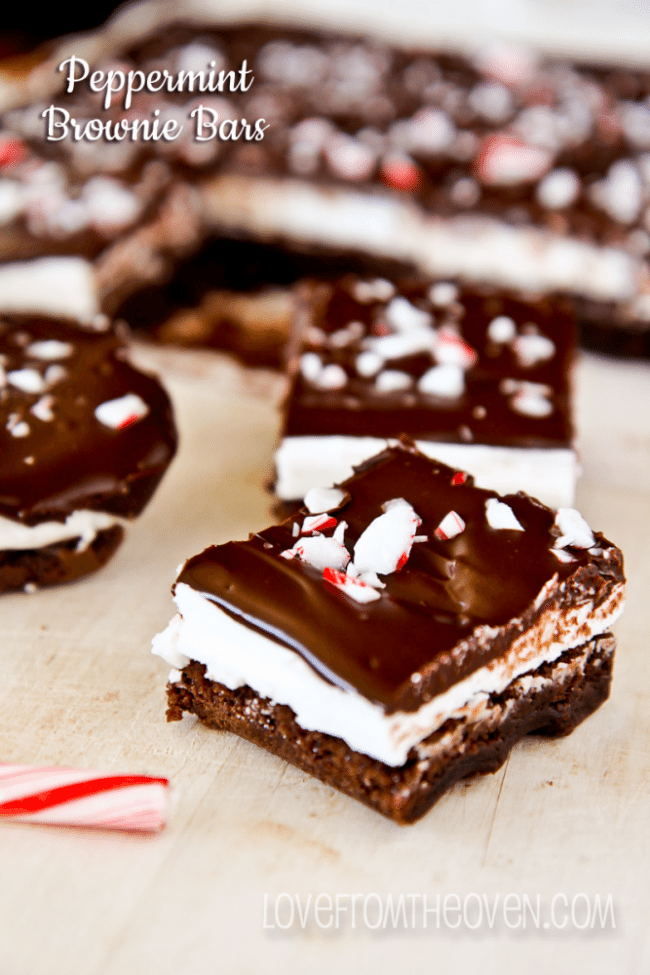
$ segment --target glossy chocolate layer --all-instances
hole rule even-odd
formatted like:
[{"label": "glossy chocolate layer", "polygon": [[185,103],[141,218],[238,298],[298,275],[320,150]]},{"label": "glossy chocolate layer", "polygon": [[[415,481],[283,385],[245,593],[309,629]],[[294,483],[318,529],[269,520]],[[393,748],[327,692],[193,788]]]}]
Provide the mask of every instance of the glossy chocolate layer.
[{"label": "glossy chocolate layer", "polygon": [[[49,520],[62,521],[74,510],[89,509],[130,517],[138,514],[148,501],[175,452],[177,441],[169,398],[157,380],[138,371],[125,361],[123,344],[114,329],[102,332],[85,330],[69,322],[31,317],[0,318],[0,362],[3,368],[0,395],[0,515],[30,525]],[[131,394],[140,398],[143,416],[125,414],[115,428],[100,421],[94,411],[101,405]],[[56,342],[62,345],[35,345]]]},{"label": "glossy chocolate layer", "polygon": [[[287,400],[284,436],[327,435],[397,437],[404,432],[415,439],[521,447],[570,447],[572,436],[569,383],[575,340],[573,320],[562,300],[546,298],[526,302],[505,291],[486,288],[456,289],[456,298],[441,308],[431,301],[431,282],[398,279],[389,299],[359,301],[355,296],[368,282],[348,276],[333,284],[317,283],[305,292],[305,306],[292,341],[294,381]],[[398,333],[387,322],[394,298],[405,299],[414,307],[431,315],[432,346],[439,329],[464,341],[475,354],[475,362],[464,371],[464,388],[460,395],[443,396],[424,393],[418,387],[418,380],[439,361],[434,350],[390,359],[371,377],[360,375],[357,363],[361,352],[370,350],[378,337]],[[323,389],[320,378],[310,382],[300,364],[305,353],[316,354],[324,367],[334,364],[344,369],[346,380],[339,389]],[[516,344],[536,336],[552,341],[552,355],[527,366],[515,352]],[[516,331],[511,341],[494,341],[487,332],[492,321],[507,316]],[[545,390],[535,400],[548,415],[530,415],[517,392],[535,387]],[[385,391],[378,385],[386,371],[406,374],[407,388]],[[345,331],[352,322],[356,332],[346,340]]]},{"label": "glossy chocolate layer", "polygon": [[[485,503],[495,492],[475,489],[469,477],[464,484],[453,483],[454,470],[426,459],[412,448],[395,447],[375,457],[344,484],[352,499],[334,515],[347,523],[344,540],[349,551],[371,521],[382,514],[382,503],[404,497],[423,521],[418,531],[429,538],[414,545],[404,568],[382,578],[386,585],[377,601],[359,604],[323,580],[322,573],[302,562],[279,557],[296,542],[291,520],[253,536],[248,540],[211,547],[187,562],[178,579],[211,599],[239,621],[298,651],[324,678],[382,704],[388,711],[414,709],[504,652],[554,598],[570,606],[589,600],[599,603],[623,577],[620,553],[609,557],[577,549],[568,550],[576,561],[561,563],[551,551],[557,535],[551,510],[523,494],[505,498],[525,531],[494,529],[486,522]],[[438,541],[433,532],[450,510],[457,512],[466,524],[465,530],[452,540]],[[540,606],[533,605],[544,585],[554,578],[560,583]],[[595,544],[609,550],[612,545],[598,536]],[[500,628],[487,634],[475,628],[485,626]]]}]

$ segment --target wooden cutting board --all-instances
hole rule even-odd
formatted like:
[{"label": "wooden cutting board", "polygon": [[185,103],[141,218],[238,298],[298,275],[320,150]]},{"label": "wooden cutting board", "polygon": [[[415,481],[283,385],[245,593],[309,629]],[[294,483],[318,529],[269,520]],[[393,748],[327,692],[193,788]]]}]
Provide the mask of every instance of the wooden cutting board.
[{"label": "wooden cutting board", "polygon": [[[167,667],[149,652],[151,636],[165,626],[173,611],[169,591],[178,563],[209,544],[245,536],[268,523],[269,496],[264,491],[278,425],[275,404],[281,389],[269,375],[252,376],[210,355],[164,352],[158,358],[177,409],[182,449],[157,494],[110,565],[94,577],[62,589],[3,597],[0,615],[1,760],[66,765],[169,776],[174,786],[175,807],[170,823],[160,835],[140,836],[4,823],[0,827],[0,975],[81,975],[250,973],[259,970],[298,973],[496,971],[613,973],[650,971],[647,919],[650,915],[650,656],[646,648],[650,583],[650,368],[581,356],[577,372],[579,425],[584,473],[577,503],[591,524],[624,548],[629,579],[629,606],[617,629],[619,640],[612,699],[571,736],[561,741],[529,740],[516,748],[502,771],[456,786],[418,825],[402,829],[234,736],[207,731],[191,719],[169,725],[164,720]],[[612,906],[604,930],[589,925],[596,895]]]}]

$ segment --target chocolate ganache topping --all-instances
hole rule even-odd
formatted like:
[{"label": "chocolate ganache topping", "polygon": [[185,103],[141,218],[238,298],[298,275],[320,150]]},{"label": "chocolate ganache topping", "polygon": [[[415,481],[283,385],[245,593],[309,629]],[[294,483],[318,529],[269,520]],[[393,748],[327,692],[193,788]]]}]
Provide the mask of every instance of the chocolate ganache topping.
[{"label": "chocolate ganache topping", "polygon": [[333,284],[319,282],[307,290],[293,343],[294,383],[287,402],[284,436],[327,435],[398,437],[404,430],[415,439],[517,447],[569,447],[572,435],[569,406],[569,374],[575,339],[572,319],[562,301],[548,298],[524,301],[507,292],[483,288],[460,288],[449,282],[366,280],[350,277]]},{"label": "chocolate ganache topping", "polygon": [[126,360],[121,340],[114,328],[103,331],[86,330],[71,322],[28,316],[0,318],[0,515],[30,526],[47,520],[64,521],[74,510],[91,509],[128,517],[136,516],[149,500],[175,452],[177,441],[169,398],[157,380],[136,370]]},{"label": "chocolate ganache topping", "polygon": [[333,547],[332,527],[358,563],[357,540],[396,498],[408,503],[420,524],[396,570],[382,575],[371,601],[360,602],[345,592],[348,577],[293,556],[307,526],[291,520],[250,537],[247,541],[214,546],[187,561],[178,578],[242,623],[297,651],[326,679],[382,705],[387,711],[412,710],[504,652],[550,605],[570,608],[588,602],[599,605],[623,579],[621,552],[586,526],[587,539],[564,537],[552,510],[524,494],[505,496],[493,515],[498,495],[473,487],[472,478],[424,457],[409,444],[390,448],[365,464],[343,486],[348,495],[320,528]]}]

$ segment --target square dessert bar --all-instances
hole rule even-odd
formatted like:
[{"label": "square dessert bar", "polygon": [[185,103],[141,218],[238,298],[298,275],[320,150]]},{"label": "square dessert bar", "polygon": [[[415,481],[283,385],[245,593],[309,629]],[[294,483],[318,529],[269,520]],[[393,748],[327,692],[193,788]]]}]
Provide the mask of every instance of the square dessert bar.
[{"label": "square dessert bar", "polygon": [[128,363],[121,329],[99,316],[87,329],[70,320],[29,315],[0,317],[0,593],[51,585],[75,579],[101,567],[119,546],[124,534],[124,525],[141,513],[155,491],[175,453],[177,440],[170,399],[156,378],[141,372]]},{"label": "square dessert bar", "polygon": [[289,368],[294,377],[286,403],[282,438],[275,456],[275,491],[282,502],[300,499],[313,486],[337,483],[351,475],[353,467],[382,450],[387,441],[407,433],[423,453],[472,473],[478,485],[504,493],[523,490],[554,507],[572,505],[577,474],[570,408],[570,372],[575,345],[574,321],[562,300],[548,298],[524,299],[501,289],[460,287],[450,282],[346,276],[334,282],[314,282],[303,285],[289,351]]},{"label": "square dessert bar", "polygon": [[497,770],[514,744],[526,734],[565,735],[608,697],[615,642],[608,630],[623,608],[624,580],[621,551],[587,525],[575,509],[551,510],[523,493],[502,497],[474,486],[471,476],[427,458],[405,440],[364,463],[340,488],[311,490],[300,515],[242,541],[212,547],[185,562],[173,589],[179,613],[154,641],[154,651],[174,666],[168,687],[169,721],[191,711],[210,727],[234,731],[402,824],[417,820],[456,781],[471,774]]}]

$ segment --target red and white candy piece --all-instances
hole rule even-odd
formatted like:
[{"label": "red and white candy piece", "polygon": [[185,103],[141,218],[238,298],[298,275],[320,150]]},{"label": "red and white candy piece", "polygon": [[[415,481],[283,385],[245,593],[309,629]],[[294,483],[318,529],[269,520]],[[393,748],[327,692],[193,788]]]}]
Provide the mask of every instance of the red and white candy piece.
[{"label": "red and white candy piece", "polygon": [[366,603],[380,599],[380,593],[370,585],[365,582],[359,577],[354,577],[333,568],[325,568],[323,572],[323,579],[342,591],[351,598],[360,603]]},{"label": "red and white candy piece", "polygon": [[563,549],[551,549],[552,552],[560,562],[569,563],[577,561],[575,557],[570,554]]},{"label": "red and white candy piece", "polygon": [[166,824],[169,801],[169,784],[168,779],[137,775],[121,775],[65,768],[54,768],[9,764],[0,764],[0,818],[36,823],[140,831],[157,831]]},{"label": "red and white candy piece", "polygon": [[0,168],[10,166],[22,159],[26,153],[26,148],[24,143],[20,140],[14,137],[8,136],[0,136]]},{"label": "red and white candy piece", "polygon": [[371,337],[365,340],[363,344],[377,355],[384,360],[398,359],[421,353],[433,353],[436,342],[435,331],[429,327],[419,327],[404,331]]},{"label": "red and white candy piece", "polygon": [[30,409],[30,414],[31,413],[43,422],[51,422],[54,418],[54,414],[52,408],[55,401],[53,395],[47,394],[38,399]]},{"label": "red and white candy piece", "polygon": [[457,471],[453,476],[450,483],[454,486],[457,486],[465,484],[467,480],[467,474],[463,471]]},{"label": "red and white candy piece", "polygon": [[538,418],[542,418],[551,414],[554,409],[553,405],[549,398],[542,392],[537,392],[525,389],[521,389],[514,395],[510,401],[510,406],[514,411],[524,415]]},{"label": "red and white candy piece", "polygon": [[345,569],[350,559],[350,554],[342,543],[335,537],[328,537],[321,534],[301,538],[291,549],[284,550],[280,553],[281,557],[290,560],[296,558],[321,572],[327,568],[333,568],[341,571]]},{"label": "red and white candy piece", "polygon": [[421,184],[421,170],[408,156],[387,156],[381,164],[381,177],[387,185],[403,192],[414,192]]},{"label": "red and white candy piece", "polygon": [[124,429],[145,417],[149,412],[149,406],[136,394],[131,393],[103,403],[96,407],[95,416],[102,424],[113,429]]},{"label": "red and white candy piece", "polygon": [[316,487],[309,490],[304,498],[304,505],[311,514],[320,514],[326,512],[330,512],[339,508],[349,499],[349,494],[341,489],[334,487]]},{"label": "red and white candy piece", "polygon": [[324,531],[333,528],[337,525],[337,519],[326,513],[319,514],[305,517],[299,534],[309,534]]},{"label": "red and white candy piece", "polygon": [[549,151],[529,144],[515,137],[502,133],[486,136],[476,160],[476,174],[482,182],[491,185],[514,185],[524,182],[533,182],[545,174],[550,168],[553,158]]},{"label": "red and white candy piece", "polygon": [[583,517],[576,509],[566,508],[559,508],[555,518],[555,526],[563,533],[555,542],[555,549],[563,549],[567,546],[584,549],[590,549],[595,543],[593,532]]},{"label": "red and white candy piece", "polygon": [[[382,589],[386,588],[386,584],[380,580],[376,573],[371,571],[360,573],[352,560],[348,565],[347,570],[347,574],[352,578],[358,579],[365,584],[377,589]],[[426,536],[415,536],[414,542],[422,540],[427,541]]]},{"label": "red and white candy piece", "polygon": [[466,526],[464,520],[452,509],[442,520],[434,532],[435,536],[442,541],[450,540],[463,532]]},{"label": "red and white candy piece", "polygon": [[471,369],[478,360],[478,353],[453,329],[443,326],[436,332],[435,356],[438,363],[456,365],[465,370]]},{"label": "red and white candy piece", "polygon": [[386,502],[382,507],[384,513],[371,522],[356,542],[354,550],[354,564],[360,575],[368,571],[383,574],[388,574],[401,569],[408,559],[416,532],[422,521],[409,503],[403,499],[399,498]]},{"label": "red and white candy piece", "polygon": [[490,527],[500,530],[506,529],[511,530],[524,531],[523,527],[519,522],[510,506],[493,498],[491,498],[486,501],[485,507],[486,513],[486,518]]}]

